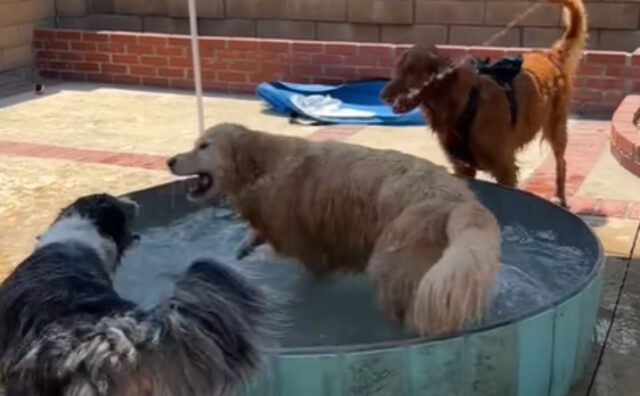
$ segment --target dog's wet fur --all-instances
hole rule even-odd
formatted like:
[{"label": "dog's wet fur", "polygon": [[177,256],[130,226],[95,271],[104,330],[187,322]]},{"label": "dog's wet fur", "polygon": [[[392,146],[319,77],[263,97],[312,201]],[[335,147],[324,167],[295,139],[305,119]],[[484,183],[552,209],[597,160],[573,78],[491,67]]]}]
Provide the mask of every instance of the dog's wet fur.
[{"label": "dog's wet fur", "polygon": [[[542,136],[551,146],[556,162],[556,198],[562,206],[567,204],[565,191],[566,171],[565,153],[567,145],[567,123],[570,110],[573,81],[587,35],[587,18],[582,0],[548,0],[564,6],[568,20],[567,27],[563,37],[547,50],[535,50],[523,54],[522,70],[511,82],[514,100],[517,105],[517,114],[510,114],[514,109],[510,104],[504,88],[489,76],[478,74],[474,66],[467,64],[459,65],[433,46],[417,44],[399,58],[392,78],[381,93],[383,100],[392,105],[395,112],[402,113],[420,107],[448,157],[457,175],[474,178],[478,170],[484,170],[491,174],[498,183],[513,187],[517,185],[518,167],[516,163],[516,153],[533,140],[542,129]],[[459,122],[464,115],[467,103],[476,91],[475,115],[468,132],[457,130]],[[472,160],[458,156],[458,152],[469,152]],[[461,134],[468,134],[468,138],[462,139]]]},{"label": "dog's wet fur", "polygon": [[144,310],[119,296],[113,289],[112,278],[122,257],[137,239],[132,230],[132,223],[137,212],[137,205],[131,201],[102,193],[81,198],[63,210],[50,227],[39,239],[37,247],[0,286],[0,384],[4,385],[7,396],[216,396],[230,395],[239,383],[254,371],[259,361],[258,350],[265,340],[267,304],[263,292],[229,267],[213,259],[197,259],[177,281],[173,294],[150,310]]},{"label": "dog's wet fur", "polygon": [[380,307],[391,317],[422,334],[460,330],[483,313],[499,269],[500,231],[495,217],[480,203],[464,181],[447,173],[446,169],[422,159],[391,150],[378,150],[337,142],[312,142],[299,138],[275,135],[251,130],[236,124],[220,124],[209,129],[195,144],[192,150],[177,155],[168,160],[168,166],[175,175],[194,176],[190,197],[198,201],[207,201],[222,195],[227,197],[240,215],[251,224],[253,231],[241,245],[238,253],[240,257],[265,240],[280,254],[300,260],[311,273],[320,278],[340,271],[365,272],[374,283]]}]

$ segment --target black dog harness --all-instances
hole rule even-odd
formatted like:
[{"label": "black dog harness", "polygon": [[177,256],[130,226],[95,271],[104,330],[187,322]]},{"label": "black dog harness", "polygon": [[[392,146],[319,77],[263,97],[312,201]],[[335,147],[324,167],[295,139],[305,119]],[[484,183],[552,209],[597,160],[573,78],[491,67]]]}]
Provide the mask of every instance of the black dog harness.
[{"label": "black dog harness", "polygon": [[[482,60],[474,60],[473,65],[479,75],[486,75],[490,77],[504,89],[508,102],[510,114],[511,124],[515,126],[517,114],[517,103],[512,84],[514,78],[520,73],[523,60],[521,55],[514,57],[508,57],[491,64],[489,58]],[[455,130],[457,133],[457,141],[448,142],[447,147],[450,154],[460,161],[473,166],[477,165],[468,144],[473,123],[477,114],[478,98],[479,94],[478,89],[475,85],[469,92],[466,104],[456,123]]]}]

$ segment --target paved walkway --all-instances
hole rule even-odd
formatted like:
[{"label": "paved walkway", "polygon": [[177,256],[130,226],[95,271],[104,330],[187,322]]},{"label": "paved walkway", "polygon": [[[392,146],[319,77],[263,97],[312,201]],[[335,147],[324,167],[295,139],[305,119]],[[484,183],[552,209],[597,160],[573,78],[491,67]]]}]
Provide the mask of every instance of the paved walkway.
[{"label": "paved walkway", "polygon": [[[172,180],[164,168],[165,157],[191,147],[196,134],[195,101],[192,95],[177,92],[123,89],[84,84],[64,84],[48,88],[46,95],[36,97],[31,93],[0,99],[0,225],[0,279],[31,249],[35,236],[46,227],[59,208],[79,195],[101,191],[124,193]],[[610,258],[607,267],[608,279],[602,304],[600,346],[604,342],[607,329],[611,330],[591,395],[629,395],[640,389],[640,378],[634,374],[640,357],[640,264],[631,258],[640,256],[640,248],[634,249],[640,222],[640,180],[620,167],[610,154],[608,144],[609,122],[588,120],[572,120],[570,124],[570,141],[567,157],[569,171],[567,189],[573,211],[583,216],[599,235]],[[289,124],[288,120],[265,111],[260,103],[249,97],[210,96],[205,99],[206,125],[226,121],[242,123],[250,127],[275,133],[306,137],[314,140],[333,139],[375,147],[400,150],[445,165],[446,161],[433,136],[423,127],[302,126]],[[553,194],[554,163],[546,144],[534,142],[519,155],[521,187],[545,197]],[[632,393],[618,393],[616,386],[634,386]],[[588,381],[576,389],[576,395],[585,395]],[[594,357],[594,373],[599,354],[596,350]]]}]

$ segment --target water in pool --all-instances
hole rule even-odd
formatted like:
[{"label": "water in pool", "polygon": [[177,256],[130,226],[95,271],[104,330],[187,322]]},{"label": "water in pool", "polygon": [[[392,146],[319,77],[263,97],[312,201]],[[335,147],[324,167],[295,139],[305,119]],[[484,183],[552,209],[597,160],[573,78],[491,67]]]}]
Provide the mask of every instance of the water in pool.
[{"label": "water in pool", "polygon": [[[166,226],[144,230],[141,244],[127,255],[115,279],[116,289],[124,296],[146,306],[152,306],[163,296],[171,293],[176,275],[183,271],[194,257],[214,256],[255,275],[262,283],[282,296],[287,296],[285,307],[286,324],[281,339],[282,347],[301,347],[374,343],[415,337],[381,315],[376,308],[369,284],[363,276],[338,276],[328,281],[319,282],[309,278],[292,262],[276,258],[264,247],[258,249],[255,254],[241,262],[233,258],[233,249],[245,235],[247,228],[228,208],[207,208],[191,214]],[[554,301],[562,299],[569,290],[589,273],[593,259],[576,246],[559,246],[552,231],[531,232],[516,224],[503,226],[503,264],[499,277],[499,285],[486,322],[506,320],[539,309]]]}]

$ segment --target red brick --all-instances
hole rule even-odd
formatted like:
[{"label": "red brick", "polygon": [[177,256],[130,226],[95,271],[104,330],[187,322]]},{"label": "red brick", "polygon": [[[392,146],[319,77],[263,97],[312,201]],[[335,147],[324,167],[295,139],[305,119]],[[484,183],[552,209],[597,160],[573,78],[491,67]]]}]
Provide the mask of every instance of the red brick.
[{"label": "red brick", "polygon": [[141,76],[156,76],[157,70],[155,67],[149,66],[140,66],[132,65],[134,66],[130,66],[130,73],[134,75]]},{"label": "red brick", "polygon": [[635,161],[627,156],[621,153],[612,146],[611,152],[621,166],[636,176],[640,177],[640,162]]},{"label": "red brick", "polygon": [[84,41],[103,42],[109,41],[109,34],[105,32],[106,33],[104,33],[83,32],[82,37]]},{"label": "red brick", "polygon": [[117,75],[115,76],[114,77],[114,82],[118,83],[127,84],[140,84],[141,80],[140,77],[128,75]]},{"label": "red brick", "polygon": [[292,52],[302,52],[319,53],[324,52],[324,43],[320,42],[306,41],[294,41],[292,44]]},{"label": "red brick", "polygon": [[353,55],[357,55],[358,51],[358,43],[327,43],[325,46],[325,52],[328,54],[336,54]]},{"label": "red brick", "polygon": [[602,65],[586,64],[581,64],[578,71],[580,76],[590,76],[597,77],[602,76],[603,72],[605,69]]},{"label": "red brick", "polygon": [[55,51],[41,50],[42,51],[37,51],[36,56],[39,59],[58,59],[59,52]]},{"label": "red brick", "polygon": [[[201,76],[203,80],[216,81],[217,77],[216,70],[201,70]],[[186,70],[186,75],[187,79],[192,79],[194,78],[194,74],[193,70],[189,69],[190,70]]]},{"label": "red brick", "polygon": [[385,68],[391,68],[395,66],[397,62],[397,59],[393,57],[382,57],[378,59],[378,66]]},{"label": "red brick", "polygon": [[254,83],[259,83],[283,79],[284,75],[285,74],[279,73],[259,73],[255,74],[251,74],[249,77],[249,82]]},{"label": "red brick", "polygon": [[59,55],[59,59],[64,60],[72,60],[70,61],[78,60],[82,60],[84,59],[84,55],[82,53],[78,52],[60,52]]},{"label": "red brick", "polygon": [[588,51],[586,55],[585,61],[588,63],[607,64],[620,64],[625,65],[626,61],[627,54],[621,52],[605,51]]},{"label": "red brick", "polygon": [[56,31],[56,38],[62,40],[79,40],[83,37],[82,36],[80,32],[59,30],[60,31]]},{"label": "red brick", "polygon": [[71,48],[72,50],[83,51],[96,51],[97,47],[95,43],[91,42],[72,42],[71,44]]},{"label": "red brick", "polygon": [[125,51],[125,45],[121,43],[99,43],[98,46],[98,51],[104,52],[117,53],[124,53]]},{"label": "red brick", "polygon": [[170,37],[172,36],[168,37],[168,45],[185,46],[189,46],[190,44],[190,39],[187,37]]},{"label": "red brick", "polygon": [[73,67],[72,63],[68,62],[64,62],[60,61],[62,62],[51,62],[49,63],[49,67],[56,70],[71,70]]},{"label": "red brick", "polygon": [[278,57],[279,62],[293,65],[294,64],[311,64],[311,54],[301,53],[280,53]]},{"label": "red brick", "polygon": [[170,56],[184,56],[185,54],[185,49],[181,47],[165,47],[157,46],[155,52],[157,55]]},{"label": "red brick", "polygon": [[140,59],[140,63],[145,65],[164,66],[168,65],[168,59],[167,57],[155,56],[141,56]]},{"label": "red brick", "polygon": [[358,68],[357,71],[359,77],[368,78],[390,78],[392,74],[392,70],[387,68]]},{"label": "red brick", "polygon": [[169,61],[169,66],[174,67],[186,67],[191,68],[193,67],[193,63],[191,58],[171,58]]},{"label": "red brick", "polygon": [[379,57],[392,57],[394,53],[394,46],[390,44],[359,44],[358,51],[359,55],[369,56],[368,55]]},{"label": "red brick", "polygon": [[229,63],[228,68],[230,70],[244,72],[254,72],[259,70],[259,64],[254,62],[244,61],[237,61]]},{"label": "red brick", "polygon": [[69,48],[69,43],[64,41],[45,41],[44,43],[44,47],[45,49],[58,50],[68,50]]},{"label": "red brick", "polygon": [[221,59],[244,59],[248,56],[246,55],[252,52],[251,51],[247,51],[225,50],[216,50],[216,57],[220,58]]},{"label": "red brick", "polygon": [[636,67],[614,66],[610,66],[605,69],[605,75],[612,77],[623,77],[640,78],[640,69]]},{"label": "red brick", "polygon": [[579,88],[574,91],[573,95],[575,100],[580,101],[594,101],[594,102],[602,100],[602,91],[594,89],[589,89]]},{"label": "red brick", "polygon": [[291,71],[293,75],[308,75],[315,76],[322,75],[323,71],[322,67],[318,65],[295,65],[293,66],[292,67],[292,71]]},{"label": "red brick", "polygon": [[247,53],[247,59],[255,60],[258,61],[274,62],[279,54],[272,52],[254,51]]},{"label": "red brick", "polygon": [[100,70],[100,65],[97,63],[81,62],[83,63],[76,63],[74,66],[75,70],[85,71],[90,72],[96,72]]},{"label": "red brick", "polygon": [[158,75],[161,77],[176,78],[180,78],[184,77],[185,73],[184,74],[184,69],[176,68],[169,68],[163,67],[158,69]]},{"label": "red brick", "polygon": [[624,82],[619,79],[606,79],[602,78],[598,79],[592,78],[588,78],[585,85],[589,88],[602,89],[611,89],[624,90]]},{"label": "red brick", "polygon": [[138,43],[141,45],[159,46],[159,47],[163,46],[167,46],[168,40],[167,36],[161,35],[154,35],[146,34],[144,35],[140,35],[138,38]]},{"label": "red brick", "polygon": [[259,41],[259,49],[264,51],[273,52],[288,52],[291,47],[291,42],[287,40],[272,40],[266,39]]},{"label": "red brick", "polygon": [[253,38],[249,38],[245,39],[241,38],[230,38],[227,42],[227,48],[234,50],[239,50],[243,51],[248,50],[257,50],[257,40]]},{"label": "red brick", "polygon": [[470,56],[475,57],[479,57],[483,58],[488,57],[493,60],[495,60],[503,57],[505,53],[505,48],[485,47],[471,47],[468,52]]},{"label": "red brick", "polygon": [[232,83],[228,84],[228,89],[230,93],[243,93],[245,94],[254,93],[256,85],[254,84],[235,83]]},{"label": "red brick", "polygon": [[317,64],[327,64],[340,65],[344,63],[344,57],[340,55],[326,54],[328,55],[320,54],[318,55],[314,55],[312,58],[312,63]]},{"label": "red brick", "polygon": [[284,65],[274,64],[264,63],[263,65],[262,63],[260,68],[262,73],[280,73],[289,74],[290,69],[290,65]]},{"label": "red brick", "polygon": [[345,56],[345,65],[352,66],[368,66],[373,67],[377,65],[377,58],[372,56],[367,56],[362,55],[358,56]]},{"label": "red brick", "polygon": [[199,44],[199,48],[204,50],[213,49],[227,49],[228,47],[227,42],[229,41],[225,38],[218,38],[206,37],[200,39]]},{"label": "red brick", "polygon": [[215,71],[219,70],[223,70],[227,68],[227,62],[223,61],[212,60],[204,59],[201,66],[203,70],[211,70]]},{"label": "red brick", "polygon": [[116,33],[112,33],[109,37],[110,41],[116,43],[132,44],[136,44],[138,41],[138,35],[136,34]]},{"label": "red brick", "polygon": [[130,44],[128,45],[127,46],[127,52],[130,53],[134,54],[147,55],[154,54],[154,48],[151,46],[138,45],[134,44]]},{"label": "red brick", "polygon": [[357,76],[356,68],[350,67],[334,66],[330,66],[326,65],[328,66],[324,66],[324,75],[333,77],[352,78]]},{"label": "red brick", "polygon": [[114,63],[133,64],[138,64],[139,62],[139,57],[135,55],[121,54],[113,54],[112,57]]},{"label": "red brick", "polygon": [[165,78],[164,78],[143,77],[142,80],[142,84],[145,85],[152,86],[165,87],[169,87],[170,85],[169,79]]},{"label": "red brick", "polygon": [[229,82],[246,82],[247,80],[247,76],[245,73],[226,71],[221,71],[217,72],[218,81]]},{"label": "red brick", "polygon": [[104,64],[101,65],[101,70],[103,73],[118,74],[126,74],[128,69],[126,65]]}]

